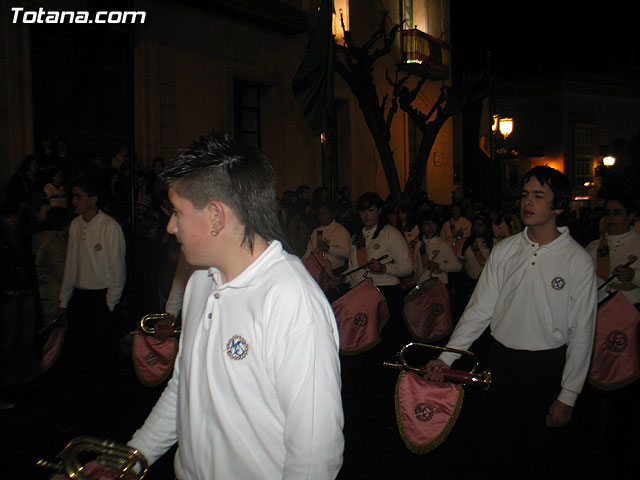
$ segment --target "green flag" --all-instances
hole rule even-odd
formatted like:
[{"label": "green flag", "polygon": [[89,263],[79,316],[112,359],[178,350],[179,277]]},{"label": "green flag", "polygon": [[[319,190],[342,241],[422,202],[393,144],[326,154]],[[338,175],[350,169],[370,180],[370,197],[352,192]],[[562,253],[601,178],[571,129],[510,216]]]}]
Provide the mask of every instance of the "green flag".
[{"label": "green flag", "polygon": [[323,132],[327,132],[335,116],[333,86],[333,52],[334,42],[332,30],[333,0],[321,0],[317,20],[308,49],[292,81],[292,90],[303,111],[305,117],[314,134],[318,135]]}]

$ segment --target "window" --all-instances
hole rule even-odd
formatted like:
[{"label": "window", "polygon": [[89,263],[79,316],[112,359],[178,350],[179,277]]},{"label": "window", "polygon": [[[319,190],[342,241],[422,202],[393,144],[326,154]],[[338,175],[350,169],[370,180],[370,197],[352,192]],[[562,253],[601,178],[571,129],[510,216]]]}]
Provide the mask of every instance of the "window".
[{"label": "window", "polygon": [[575,125],[574,130],[574,186],[583,186],[586,182],[593,182],[594,164],[595,140],[595,127],[591,125]]},{"label": "window", "polygon": [[260,98],[260,88],[259,86],[246,83],[236,82],[234,86],[234,95],[235,135],[236,139],[249,146],[259,149],[261,148]]}]

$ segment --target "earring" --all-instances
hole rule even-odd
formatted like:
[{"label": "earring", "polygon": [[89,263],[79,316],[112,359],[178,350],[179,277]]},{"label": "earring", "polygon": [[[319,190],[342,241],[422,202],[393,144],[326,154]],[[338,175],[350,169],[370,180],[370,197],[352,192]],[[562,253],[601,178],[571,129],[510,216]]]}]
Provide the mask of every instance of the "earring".
[{"label": "earring", "polygon": [[217,236],[219,232],[214,229],[213,228],[210,232],[211,236],[213,237]]}]

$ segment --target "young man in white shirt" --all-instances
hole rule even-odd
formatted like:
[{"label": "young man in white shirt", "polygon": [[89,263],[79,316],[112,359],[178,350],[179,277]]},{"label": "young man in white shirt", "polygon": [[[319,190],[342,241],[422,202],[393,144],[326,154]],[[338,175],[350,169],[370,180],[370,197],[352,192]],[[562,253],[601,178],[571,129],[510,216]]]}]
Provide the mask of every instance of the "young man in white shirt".
[{"label": "young man in white shirt", "polygon": [[184,295],[180,346],[171,380],[141,429],[135,432],[129,444],[139,449],[151,464],[177,442],[178,446],[174,462],[176,477],[186,480],[204,480],[216,478],[293,478],[330,479],[336,476],[342,463],[343,444],[338,331],[330,305],[299,259],[285,252],[278,238],[283,238],[277,217],[273,168],[265,157],[254,150],[237,145],[230,137],[212,134],[193,143],[160,176],[168,184],[173,213],[166,229],[178,238],[187,263],[197,268],[189,280]]},{"label": "young man in white shirt", "polygon": [[[530,170],[522,180],[521,215],[526,228],[523,232],[504,239],[493,248],[469,303],[448,343],[449,348],[467,349],[490,326],[492,340],[487,364],[493,370],[493,382],[488,394],[488,438],[483,442],[485,459],[489,462],[488,473],[493,479],[511,475],[518,458],[513,449],[524,444],[524,458],[528,469],[545,471],[548,461],[557,463],[561,457],[551,429],[567,425],[571,418],[575,402],[582,389],[591,357],[596,311],[596,280],[592,261],[586,251],[571,238],[566,227],[557,227],[556,219],[568,206],[571,189],[569,181],[562,173],[545,165]],[[426,365],[426,376],[433,380],[443,380],[443,372],[458,356],[447,351]]]},{"label": "young man in white shirt", "polygon": [[317,250],[327,258],[331,264],[331,269],[337,274],[341,273],[345,266],[345,262],[349,255],[351,246],[351,240],[350,235],[346,228],[335,220],[335,209],[332,204],[326,203],[322,203],[317,208],[317,217],[320,225],[313,230],[308,241],[307,248],[302,258],[305,260],[310,256],[312,252]]},{"label": "young man in white shirt", "polygon": [[99,383],[103,375],[115,375],[115,363],[117,335],[117,316],[113,313],[120,301],[126,282],[126,245],[122,229],[117,221],[99,209],[99,188],[94,181],[86,177],[79,177],[72,183],[72,206],[77,215],[70,224],[64,273],[59,296],[60,312],[68,310],[69,326],[65,342],[68,359],[67,367],[71,367],[81,380],[94,380]]},{"label": "young man in white shirt", "polygon": [[[637,209],[633,201],[621,195],[612,195],[607,199],[605,206],[604,235],[599,239],[593,241],[586,247],[596,266],[599,286],[611,277],[615,277],[606,287],[599,290],[599,301],[605,298],[610,292],[621,291],[632,304],[640,304],[640,234],[631,227]],[[629,265],[625,266],[633,256],[637,259]]]}]

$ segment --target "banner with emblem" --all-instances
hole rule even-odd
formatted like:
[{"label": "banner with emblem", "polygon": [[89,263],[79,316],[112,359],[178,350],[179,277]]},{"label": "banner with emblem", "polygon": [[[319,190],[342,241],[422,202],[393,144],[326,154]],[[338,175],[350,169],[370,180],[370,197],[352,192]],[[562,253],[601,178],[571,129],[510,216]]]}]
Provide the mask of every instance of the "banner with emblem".
[{"label": "banner with emblem", "polygon": [[601,390],[614,390],[627,385],[640,378],[640,360],[638,340],[638,330],[640,322],[640,313],[620,291],[610,300],[598,309],[592,359],[588,379],[589,384]]},{"label": "banner with emblem", "polygon": [[361,353],[374,347],[381,341],[380,332],[389,319],[389,312],[386,300],[369,277],[332,303],[332,307],[337,321],[340,339],[340,353],[346,355],[353,355]]},{"label": "banner with emblem", "polygon": [[138,378],[141,383],[148,387],[156,386],[164,381],[172,372],[178,348],[178,339],[174,337],[175,333],[171,319],[169,318],[157,321],[154,327],[155,334],[151,335],[147,334],[140,330],[136,331],[133,335],[132,348],[132,357],[135,371]]},{"label": "banner with emblem", "polygon": [[436,278],[430,278],[413,288],[404,298],[403,316],[408,329],[412,336],[419,341],[427,342],[439,340],[450,334],[453,327],[451,315],[449,295],[445,285]]},{"label": "banner with emblem", "polygon": [[464,388],[460,385],[449,382],[435,382],[427,380],[415,373],[406,371],[401,371],[396,384],[395,400],[396,419],[400,435],[408,449],[415,454],[425,454],[441,445],[450,433],[456,422],[462,407],[464,395]]}]

